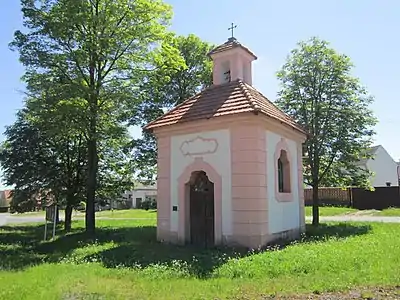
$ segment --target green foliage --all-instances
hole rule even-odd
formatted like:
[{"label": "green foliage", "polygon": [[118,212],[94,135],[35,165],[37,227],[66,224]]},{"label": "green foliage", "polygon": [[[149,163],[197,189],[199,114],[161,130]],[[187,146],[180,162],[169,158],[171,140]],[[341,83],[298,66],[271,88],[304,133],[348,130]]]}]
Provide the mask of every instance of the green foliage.
[{"label": "green foliage", "polygon": [[282,85],[277,103],[280,107],[308,130],[310,137],[305,143],[306,165],[305,179],[306,183],[312,186],[322,184],[326,186],[346,186],[354,184],[367,186],[369,174],[359,167],[359,160],[371,157],[367,150],[371,145],[374,132],[372,128],[377,122],[368,106],[373,102],[373,98],[361,84],[358,79],[353,77],[351,73],[353,66],[348,57],[338,53],[325,41],[313,38],[308,41],[299,43],[298,48],[292,51],[287,61],[278,75]]},{"label": "green foliage", "polygon": [[156,209],[157,207],[157,201],[155,199],[151,198],[145,198],[144,201],[141,202],[138,208],[141,209],[143,209],[147,211],[151,209]]},{"label": "green foliage", "polygon": [[[304,145],[304,175],[305,183],[316,189],[320,186],[345,186],[354,185],[368,187],[370,173],[361,167],[359,161],[371,157],[368,149],[371,145],[374,132],[372,128],[377,123],[369,106],[374,99],[351,73],[353,66],[350,60],[347,56],[338,53],[325,41],[313,38],[305,42],[300,42],[297,48],[293,50],[278,75],[282,88],[276,103],[284,111],[291,116],[311,134]],[[318,206],[318,199],[314,198],[315,205]],[[315,218],[317,217],[317,208]]]},{"label": "green foliage", "polygon": [[[184,62],[184,65],[177,68],[173,65],[164,64],[164,68],[158,66],[154,72],[149,73],[139,90],[140,105],[136,107],[136,112],[130,121],[130,125],[136,125],[143,126],[161,116],[165,110],[169,110],[212,84],[212,60],[206,55],[214,47],[191,33],[189,36],[173,36],[165,42],[178,50],[180,55]],[[149,132],[144,131],[142,138],[133,141],[133,146],[135,149],[135,154],[136,168],[139,173],[138,177],[142,183],[151,184],[154,180],[156,172],[157,148],[155,136]]]},{"label": "green foliage", "polygon": [[43,126],[43,122],[35,122],[33,105],[28,100],[27,107],[18,113],[16,122],[12,125],[7,127],[5,134],[6,139],[0,152],[0,160],[3,170],[3,176],[7,185],[14,185],[14,190],[11,205],[12,210],[21,212],[34,210],[37,206],[37,202],[40,198],[44,202],[51,199],[61,205],[76,206],[79,199],[83,198],[86,176],[86,165],[85,161],[86,147],[82,135],[76,134],[72,131],[68,132],[59,127],[61,132],[57,134]]},{"label": "green foliage", "polygon": [[[95,220],[94,207],[99,175],[103,167],[100,152],[111,132],[126,126],[126,122],[137,102],[137,91],[147,74],[153,67],[165,64],[179,66],[183,63],[174,47],[164,44],[159,47],[162,41],[169,38],[166,28],[172,15],[171,7],[158,0],[79,0],[75,1],[63,0],[21,0],[25,31],[16,31],[11,47],[19,52],[21,61],[26,69],[24,77],[29,92],[35,94],[46,89],[42,84],[52,82],[58,90],[50,95],[56,97],[55,102],[50,105],[46,121],[48,127],[48,120],[66,119],[71,118],[71,126],[84,136],[87,148],[86,221],[87,231],[95,232]],[[61,97],[61,91],[65,91],[65,96]],[[40,114],[38,120],[42,119],[44,114]],[[105,178],[103,172],[100,177]],[[47,88],[52,85],[46,84]]]},{"label": "green foliage", "polygon": [[21,213],[34,211],[38,208],[38,204],[37,199],[33,193],[28,190],[25,190],[17,189],[13,191],[12,195],[12,199],[10,203],[10,212],[13,213]]},{"label": "green foliage", "polygon": [[[8,126],[5,132],[6,140],[2,145],[0,156],[3,172],[3,176],[6,185],[11,185],[15,184],[17,188],[26,189],[38,189],[38,187],[44,184],[39,174],[50,171],[42,168],[44,167],[35,164],[39,161],[47,161],[47,159],[50,154],[46,147],[42,147],[46,142],[40,134],[38,128],[36,128],[30,124],[26,117],[26,111],[20,111],[17,115],[17,120],[12,126]],[[23,161],[28,161],[32,159],[32,163],[26,166],[26,170],[22,164]]]},{"label": "green foliage", "polygon": [[132,190],[134,186],[133,157],[130,147],[131,141],[126,128],[121,128],[113,133],[108,133],[108,139],[104,139],[101,143],[99,149],[99,159],[98,188],[96,193],[98,201],[108,201],[120,198],[123,193],[128,190]]}]

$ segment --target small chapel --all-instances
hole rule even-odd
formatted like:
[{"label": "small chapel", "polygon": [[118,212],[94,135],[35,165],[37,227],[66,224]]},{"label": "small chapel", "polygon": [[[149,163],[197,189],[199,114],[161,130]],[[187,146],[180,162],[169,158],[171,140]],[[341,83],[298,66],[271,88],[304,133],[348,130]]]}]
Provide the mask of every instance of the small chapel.
[{"label": "small chapel", "polygon": [[192,244],[204,247],[210,247],[218,245],[241,246],[255,249],[279,239],[296,239],[305,229],[304,196],[303,185],[302,146],[308,134],[305,130],[252,86],[252,64],[258,57],[232,36],[224,43],[213,49],[209,54],[213,62],[213,84],[145,126],[144,130],[149,130],[156,135],[158,146],[157,209],[157,240],[166,242],[181,244]]}]

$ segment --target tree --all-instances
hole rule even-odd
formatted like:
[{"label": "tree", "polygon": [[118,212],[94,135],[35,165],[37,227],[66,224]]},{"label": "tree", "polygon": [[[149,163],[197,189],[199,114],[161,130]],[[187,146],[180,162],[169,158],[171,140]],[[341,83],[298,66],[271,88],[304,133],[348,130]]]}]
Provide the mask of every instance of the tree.
[{"label": "tree", "polygon": [[[212,84],[212,63],[207,54],[214,46],[203,41],[197,36],[191,34],[187,36],[176,36],[172,38],[172,42],[167,42],[178,50],[185,64],[177,68],[173,65],[164,65],[162,69],[160,65],[154,72],[149,73],[139,90],[140,105],[136,107],[136,112],[131,120],[131,125],[138,125],[142,126],[161,116],[165,110],[169,110]],[[133,146],[135,149],[135,160],[139,179],[144,183],[151,183],[155,178],[157,159],[157,148],[155,136],[148,132],[143,132],[142,138],[133,140]]]},{"label": "tree", "polygon": [[[85,114],[86,110],[85,104],[80,97],[80,91],[73,85],[67,83],[65,76],[57,72],[50,73],[36,73],[26,77],[27,89],[27,99],[24,107],[26,120],[31,128],[35,128],[45,143],[41,146],[51,153],[51,166],[47,165],[46,169],[51,168],[53,172],[41,174],[43,182],[47,183],[47,187],[57,204],[65,206],[65,221],[64,226],[66,231],[71,231],[72,211],[85,199],[87,175],[87,147],[84,128],[88,122]],[[37,160],[38,165],[43,164],[42,160]],[[30,164],[30,161],[24,161],[25,164]]]},{"label": "tree", "polygon": [[[166,27],[171,17],[172,11],[170,7],[159,0],[46,0],[39,1],[31,0],[21,0],[25,28],[27,32],[16,31],[11,47],[19,52],[21,61],[26,68],[24,78],[26,82],[32,82],[39,76],[52,77],[56,74],[61,74],[64,85],[73,87],[80,95],[80,99],[74,99],[82,108],[87,120],[82,125],[87,146],[86,221],[86,231],[93,233],[95,229],[95,200],[98,183],[99,157],[99,144],[107,131],[107,116],[113,116],[123,125],[128,114],[127,108],[135,101],[133,95],[154,60],[160,65],[166,60],[169,64],[180,63],[175,50],[166,43],[160,49],[157,45],[167,37]],[[54,111],[54,114],[63,115],[63,111]]]},{"label": "tree", "polygon": [[[59,74],[52,77],[47,74],[40,74],[35,76],[32,80],[28,81],[28,93],[30,98],[26,105],[29,112],[29,118],[36,126],[40,126],[42,134],[45,134],[47,138],[58,139],[68,137],[69,143],[73,143],[75,137],[81,140],[85,133],[83,124],[87,123],[85,102],[80,97],[79,92],[74,85],[70,85],[62,80],[63,76]],[[127,145],[130,141],[128,137],[127,127],[119,123],[120,114],[113,115],[106,115],[104,119],[99,119],[100,128],[98,132],[99,140],[98,154],[99,160],[98,185],[96,193],[96,202],[107,197],[119,197],[125,190],[133,188],[133,176],[131,162],[132,156],[131,152],[127,151]],[[82,196],[70,194],[74,201],[75,206],[83,201]],[[84,162],[86,167],[86,156],[83,156]],[[85,189],[82,183],[80,188]],[[62,153],[54,153],[57,154],[62,156]]]},{"label": "tree", "polygon": [[372,128],[377,122],[368,106],[373,102],[373,98],[361,84],[359,80],[351,75],[353,67],[349,57],[338,53],[325,41],[314,37],[307,41],[299,43],[297,48],[293,50],[278,75],[282,88],[276,103],[279,107],[307,129],[310,134],[304,146],[305,183],[313,187],[313,225],[319,225],[319,210],[318,189],[321,184],[339,186],[346,186],[356,183],[363,186],[368,186],[370,173],[356,165],[359,160],[370,156],[367,150],[371,145],[374,132]]},{"label": "tree", "polygon": [[78,204],[84,190],[84,183],[86,172],[85,158],[86,154],[86,146],[82,136],[64,133],[50,136],[36,124],[29,119],[29,110],[25,108],[18,113],[16,122],[12,125],[7,127],[5,134],[6,138],[0,153],[0,162],[4,170],[3,175],[8,185],[15,185],[12,206],[19,212],[30,210],[37,206],[38,196],[42,199],[49,196],[60,205],[65,205],[65,230],[69,231],[71,227],[72,208]]},{"label": "tree", "polygon": [[108,202],[115,199],[121,199],[123,193],[128,190],[132,190],[134,186],[133,157],[130,146],[131,140],[126,128],[116,128],[113,133],[108,134],[109,138],[105,140],[100,144],[99,175],[99,184],[97,193],[97,197],[102,200]]}]

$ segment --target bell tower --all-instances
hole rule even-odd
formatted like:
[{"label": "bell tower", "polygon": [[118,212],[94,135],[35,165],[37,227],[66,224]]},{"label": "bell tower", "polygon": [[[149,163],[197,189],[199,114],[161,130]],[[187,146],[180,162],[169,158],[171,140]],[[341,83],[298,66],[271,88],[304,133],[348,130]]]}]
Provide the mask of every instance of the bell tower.
[{"label": "bell tower", "polygon": [[218,85],[237,80],[241,80],[250,85],[252,85],[252,62],[258,58],[247,48],[240,44],[234,36],[233,31],[237,26],[232,23],[232,26],[228,29],[232,31],[232,36],[223,44],[218,46],[210,51],[209,55],[213,62],[213,84]]}]

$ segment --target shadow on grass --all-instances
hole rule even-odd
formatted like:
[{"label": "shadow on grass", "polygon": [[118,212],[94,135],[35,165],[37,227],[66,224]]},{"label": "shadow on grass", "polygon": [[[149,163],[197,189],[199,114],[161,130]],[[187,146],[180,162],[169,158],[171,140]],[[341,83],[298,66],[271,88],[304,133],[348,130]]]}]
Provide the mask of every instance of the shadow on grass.
[{"label": "shadow on grass", "polygon": [[309,241],[314,239],[319,240],[326,238],[330,238],[334,237],[339,238],[345,238],[353,236],[363,235],[369,233],[372,229],[371,225],[367,225],[363,224],[356,225],[347,223],[339,223],[335,224],[323,223],[316,227],[309,224],[306,225],[306,240]]},{"label": "shadow on grass", "polygon": [[[73,261],[73,253],[75,249],[87,247],[97,247],[113,241],[112,248],[104,249],[99,248],[84,254],[77,262],[99,262],[108,268],[125,267],[139,267],[144,268],[150,265],[157,264],[172,266],[177,263],[184,264],[189,273],[200,278],[208,277],[214,269],[223,264],[230,258],[234,257],[238,258],[264,251],[271,251],[281,249],[292,243],[282,241],[262,249],[255,250],[226,248],[201,249],[190,246],[180,246],[156,242],[156,230],[155,226],[133,227],[101,227],[97,229],[95,238],[89,237],[86,233],[77,231],[58,237],[55,241],[42,243],[44,226],[40,226],[18,226],[0,227],[0,269],[15,270],[42,263],[56,263],[62,260]],[[372,229],[367,225],[355,225],[343,223],[339,224],[322,224],[317,228],[307,225],[307,233],[299,240],[294,242],[298,244],[317,241],[323,241],[334,237],[339,239],[366,234]]]}]

